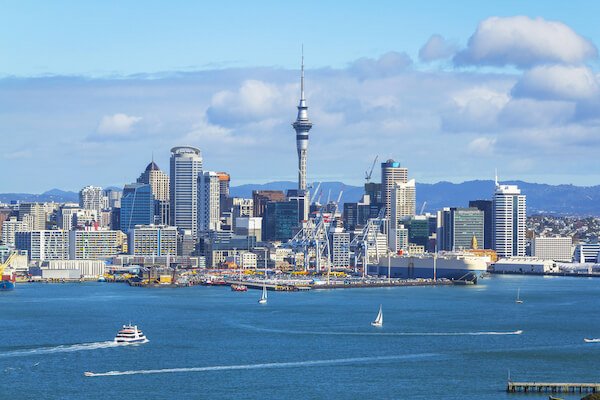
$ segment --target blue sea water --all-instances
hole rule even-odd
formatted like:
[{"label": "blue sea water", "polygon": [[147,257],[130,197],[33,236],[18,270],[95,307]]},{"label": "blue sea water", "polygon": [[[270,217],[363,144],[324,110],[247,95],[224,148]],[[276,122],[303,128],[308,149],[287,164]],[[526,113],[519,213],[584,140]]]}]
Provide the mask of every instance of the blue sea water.
[{"label": "blue sea water", "polygon": [[[475,286],[353,289],[286,293],[270,292],[268,304],[258,305],[259,291],[231,292],[227,287],[206,287],[145,289],[106,283],[64,284],[20,284],[15,291],[0,293],[1,314],[0,321],[0,399],[106,399],[115,398],[166,399],[242,398],[345,399],[369,398],[390,399],[460,399],[547,398],[547,395],[509,395],[504,392],[509,369],[513,380],[600,382],[600,344],[585,344],[583,337],[600,337],[600,280],[583,278],[494,276]],[[115,346],[110,342],[121,325],[130,321],[141,326],[151,342],[135,346]],[[369,326],[382,303],[384,315],[383,329]],[[518,287],[525,304],[514,303]],[[85,370],[102,376],[84,377]],[[524,330],[521,335],[505,334],[519,330]]]}]

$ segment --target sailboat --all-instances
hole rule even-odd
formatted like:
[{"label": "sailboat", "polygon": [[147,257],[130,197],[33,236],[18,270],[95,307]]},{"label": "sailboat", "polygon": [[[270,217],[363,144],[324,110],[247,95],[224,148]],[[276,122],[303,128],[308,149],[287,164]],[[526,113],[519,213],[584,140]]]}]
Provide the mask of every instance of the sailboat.
[{"label": "sailboat", "polygon": [[517,293],[517,297],[515,301],[518,304],[522,304],[523,302],[524,301],[520,299],[520,288],[519,288]]},{"label": "sailboat", "polygon": [[259,304],[263,304],[267,303],[267,292],[266,285],[263,285],[263,288],[261,297],[258,302]]},{"label": "sailboat", "polygon": [[377,327],[382,327],[383,323],[383,317],[382,310],[382,306],[380,305],[379,311],[376,318],[372,323],[371,321],[371,325]]}]

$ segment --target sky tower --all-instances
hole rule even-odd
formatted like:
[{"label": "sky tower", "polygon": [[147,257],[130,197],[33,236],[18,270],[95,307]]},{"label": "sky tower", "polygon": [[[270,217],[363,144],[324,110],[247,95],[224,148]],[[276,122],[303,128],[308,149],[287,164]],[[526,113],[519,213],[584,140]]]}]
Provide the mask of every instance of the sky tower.
[{"label": "sky tower", "polygon": [[292,125],[296,133],[296,137],[298,157],[298,188],[299,192],[306,191],[307,187],[306,176],[308,143],[310,129],[312,128],[312,124],[309,119],[308,116],[306,101],[304,93],[304,61],[303,52],[302,52],[301,75],[301,94],[298,109],[297,119]]}]

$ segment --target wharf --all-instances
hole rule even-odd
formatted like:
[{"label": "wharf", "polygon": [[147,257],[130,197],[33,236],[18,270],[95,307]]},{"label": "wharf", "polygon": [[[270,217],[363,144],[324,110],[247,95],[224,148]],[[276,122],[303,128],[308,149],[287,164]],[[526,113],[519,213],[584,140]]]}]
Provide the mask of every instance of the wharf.
[{"label": "wharf", "polygon": [[328,283],[325,281],[312,282],[307,280],[289,280],[275,281],[231,280],[226,280],[226,285],[244,285],[250,289],[262,289],[264,285],[267,290],[276,291],[297,291],[301,290],[338,289],[365,288],[400,287],[423,286],[444,286],[458,284],[465,284],[465,281],[454,281],[446,279],[441,279],[436,281],[430,280],[401,280],[385,281],[379,280],[375,281],[349,280],[343,281],[337,280],[333,280]]},{"label": "wharf", "polygon": [[600,383],[567,383],[545,382],[512,382],[508,381],[506,392],[511,393],[533,393],[540,392],[563,393],[600,393]]}]

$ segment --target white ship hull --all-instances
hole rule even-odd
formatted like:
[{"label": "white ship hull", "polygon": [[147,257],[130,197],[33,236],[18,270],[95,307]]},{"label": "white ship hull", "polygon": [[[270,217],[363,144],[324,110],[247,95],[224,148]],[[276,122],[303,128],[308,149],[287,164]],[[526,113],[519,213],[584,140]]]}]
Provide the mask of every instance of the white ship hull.
[{"label": "white ship hull", "polygon": [[[469,254],[445,253],[437,256],[435,262],[432,254],[428,254],[413,256],[392,256],[389,261],[392,278],[397,278],[408,279],[419,278],[430,279],[434,278],[461,279],[472,280],[487,270],[487,266],[490,261],[489,257],[482,257]],[[369,275],[373,275],[388,276],[388,257],[382,259],[376,264],[367,266]]]}]

